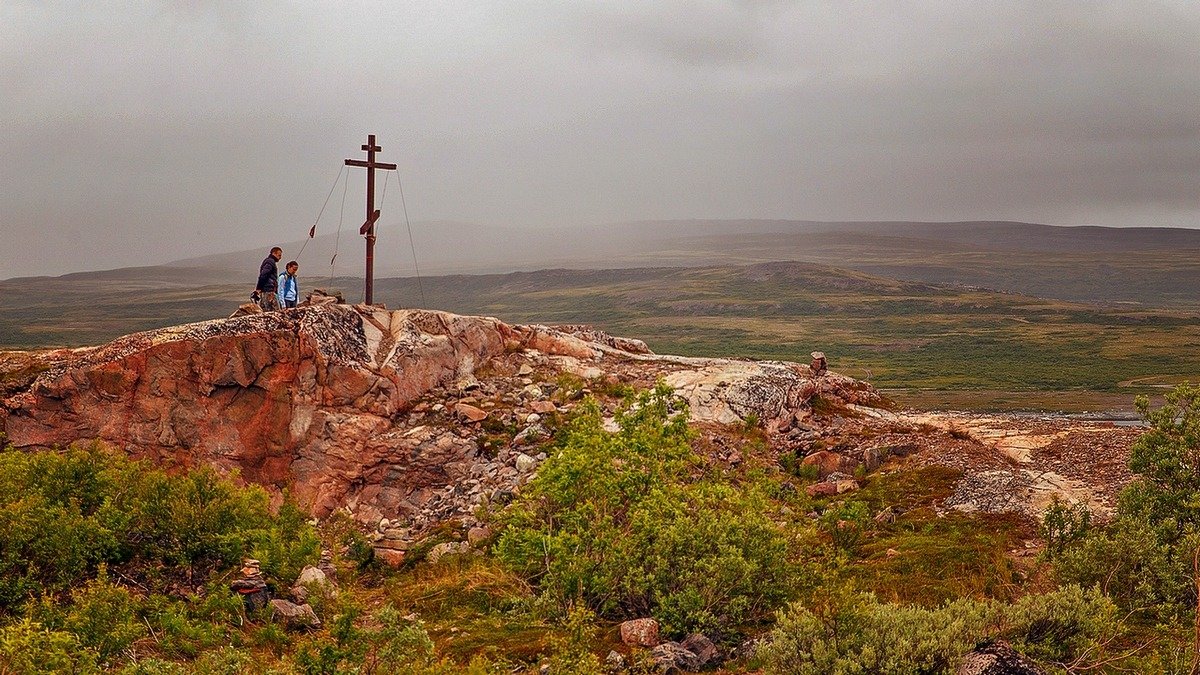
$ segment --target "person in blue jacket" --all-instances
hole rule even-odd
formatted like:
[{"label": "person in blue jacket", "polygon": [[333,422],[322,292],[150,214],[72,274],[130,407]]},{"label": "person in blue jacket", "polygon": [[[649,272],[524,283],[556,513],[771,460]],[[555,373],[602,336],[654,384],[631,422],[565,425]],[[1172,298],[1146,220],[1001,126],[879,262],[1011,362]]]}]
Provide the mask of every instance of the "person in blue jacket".
[{"label": "person in blue jacket", "polygon": [[288,262],[285,267],[285,272],[278,276],[277,285],[277,296],[280,308],[294,308],[297,306],[299,294],[298,283],[296,275],[298,271],[298,263],[294,260]]}]

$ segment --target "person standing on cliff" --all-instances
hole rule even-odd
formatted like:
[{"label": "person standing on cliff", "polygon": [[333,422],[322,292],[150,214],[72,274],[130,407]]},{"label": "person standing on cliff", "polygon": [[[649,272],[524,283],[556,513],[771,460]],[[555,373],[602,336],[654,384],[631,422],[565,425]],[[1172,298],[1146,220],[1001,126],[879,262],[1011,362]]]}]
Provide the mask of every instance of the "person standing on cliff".
[{"label": "person standing on cliff", "polygon": [[279,275],[277,295],[279,304],[281,308],[293,308],[297,307],[299,294],[297,277],[298,267],[298,262],[293,260],[288,262],[285,267],[285,273]]},{"label": "person standing on cliff", "polygon": [[271,311],[280,309],[277,295],[278,285],[278,278],[277,263],[282,257],[282,249],[275,246],[261,264],[257,283],[252,297],[264,311]]}]

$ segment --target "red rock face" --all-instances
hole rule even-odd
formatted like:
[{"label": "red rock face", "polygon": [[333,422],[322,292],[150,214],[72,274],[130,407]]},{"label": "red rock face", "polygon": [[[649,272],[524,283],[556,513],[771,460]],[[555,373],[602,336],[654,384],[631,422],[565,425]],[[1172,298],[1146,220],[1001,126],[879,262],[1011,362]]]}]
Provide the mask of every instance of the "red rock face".
[{"label": "red rock face", "polygon": [[[97,348],[57,352],[31,386],[0,400],[0,430],[18,448],[61,446],[95,439],[137,457],[175,466],[209,465],[280,492],[285,488],[317,517],[348,506],[361,521],[378,523],[382,517],[418,529],[450,514],[470,514],[478,503],[513,490],[532,468],[516,466],[526,446],[481,451],[487,424],[526,425],[525,439],[540,435],[532,413],[549,414],[560,410],[541,387],[552,388],[556,373],[569,372],[588,379],[604,377],[648,386],[665,377],[691,405],[693,420],[729,424],[753,415],[776,432],[790,427],[811,395],[837,393],[846,402],[867,402],[878,395],[868,387],[855,389],[852,380],[831,374],[817,382],[794,364],[654,356],[640,341],[615,338],[585,327],[510,326],[495,319],[417,310],[391,312],[375,308],[328,305],[186,325],[131,335]],[[476,371],[502,372],[477,395]],[[541,386],[526,387],[519,369],[542,376]]]},{"label": "red rock face", "polygon": [[[447,428],[418,430],[395,424],[393,417],[434,388],[472,379],[475,368],[516,349],[534,346],[543,353],[587,357],[595,355],[586,341],[546,327],[511,327],[494,319],[421,311],[388,311],[362,307],[330,306],[201,323],[128,336],[101,348],[82,350],[38,378],[30,389],[4,400],[0,430],[19,448],[62,446],[93,438],[139,457],[185,466],[206,463],[268,487],[288,488],[318,516],[350,502],[372,514],[397,515],[421,508],[427,490],[461,479],[478,451],[473,438],[463,438]],[[467,422],[482,420],[485,411],[464,404],[462,409],[478,413]]]},{"label": "red rock face", "polygon": [[164,342],[107,362],[70,367],[61,372],[41,378],[10,412],[4,428],[11,442],[18,447],[65,445],[80,439],[96,439],[129,451],[134,456],[160,460],[170,459],[188,466],[202,460],[226,469],[239,469],[248,480],[281,487],[287,480],[286,470],[295,443],[287,432],[303,371],[316,372],[316,356],[299,333],[285,330],[264,330],[238,334]]}]

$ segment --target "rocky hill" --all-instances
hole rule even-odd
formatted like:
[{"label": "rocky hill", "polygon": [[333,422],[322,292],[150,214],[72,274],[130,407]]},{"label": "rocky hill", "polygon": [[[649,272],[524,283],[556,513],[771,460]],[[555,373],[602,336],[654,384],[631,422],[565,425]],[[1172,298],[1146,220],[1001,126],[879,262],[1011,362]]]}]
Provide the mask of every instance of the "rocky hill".
[{"label": "rocky hill", "polygon": [[363,522],[398,521],[418,530],[448,517],[465,517],[482,501],[511,494],[544,456],[532,450],[551,435],[545,418],[569,411],[590,387],[651,386],[663,378],[688,399],[695,422],[728,424],[754,418],[779,433],[793,429],[814,396],[845,404],[879,405],[880,396],[867,385],[833,374],[813,378],[807,365],[656,356],[639,341],[613,337],[584,327],[511,326],[494,319],[425,311],[328,306],[199,323],[131,335],[100,347],[9,357],[8,394],[0,411],[0,430],[18,448],[46,447],[93,439],[122,448],[136,457],[189,466],[207,463],[278,491],[286,488],[317,517],[346,506]]},{"label": "rocky hill", "polygon": [[[655,355],[639,340],[614,337],[584,326],[509,325],[496,319],[419,310],[389,311],[375,307],[330,305],[192,324],[130,335],[96,348],[0,354],[0,430],[16,448],[41,448],[94,439],[155,462],[183,466],[211,465],[281,493],[286,489],[317,518],[343,508],[374,532],[380,553],[394,559],[432,527],[452,519],[470,528],[479,504],[507,502],[536,471],[561,419],[591,393],[610,412],[619,392],[666,382],[687,403],[708,462],[791,464],[816,481],[806,488],[815,495],[856,490],[857,478],[899,456],[911,462],[951,466],[964,474],[944,507],[965,510],[1037,512],[1055,494],[1105,510],[1125,480],[1124,459],[1136,431],[1099,424],[893,411],[872,386],[810,364]],[[752,454],[741,440],[749,430],[767,441]]]}]

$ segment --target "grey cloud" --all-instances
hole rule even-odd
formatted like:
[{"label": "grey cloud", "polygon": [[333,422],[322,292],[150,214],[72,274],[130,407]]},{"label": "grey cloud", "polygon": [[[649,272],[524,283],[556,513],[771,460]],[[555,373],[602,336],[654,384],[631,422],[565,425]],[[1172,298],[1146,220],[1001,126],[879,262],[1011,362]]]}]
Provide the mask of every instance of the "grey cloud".
[{"label": "grey cloud", "polygon": [[[379,133],[385,159],[400,164],[413,217],[566,229],[625,219],[735,217],[818,219],[1016,219],[1063,223],[1200,226],[1200,77],[1200,5],[1179,0],[1150,3],[1108,2],[687,2],[380,3],[355,5],[281,2],[3,3],[0,7],[0,277],[144,263],[294,239],[309,226],[343,157],[355,156],[365,133]],[[361,210],[361,186],[352,182],[348,202]]]}]

